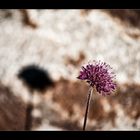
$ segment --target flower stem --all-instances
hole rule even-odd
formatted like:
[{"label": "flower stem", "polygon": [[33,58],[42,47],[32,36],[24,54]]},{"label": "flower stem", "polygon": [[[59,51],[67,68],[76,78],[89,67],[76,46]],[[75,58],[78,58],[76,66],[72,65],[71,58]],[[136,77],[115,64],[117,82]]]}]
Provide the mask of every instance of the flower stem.
[{"label": "flower stem", "polygon": [[92,94],[93,89],[94,88],[90,87],[88,93],[87,101],[85,114],[84,118],[83,131],[85,131],[87,119],[88,114],[89,110],[90,102]]}]

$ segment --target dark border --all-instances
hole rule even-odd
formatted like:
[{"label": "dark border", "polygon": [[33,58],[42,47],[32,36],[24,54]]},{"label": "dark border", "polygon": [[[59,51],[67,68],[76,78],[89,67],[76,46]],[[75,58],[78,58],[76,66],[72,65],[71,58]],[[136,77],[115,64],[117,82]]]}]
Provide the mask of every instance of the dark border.
[{"label": "dark border", "polygon": [[1,0],[0,8],[9,9],[68,9],[66,8],[71,9],[139,9],[140,7],[138,0],[3,0],[2,2]]},{"label": "dark border", "polygon": [[33,140],[37,139],[42,140],[61,140],[68,140],[66,139],[75,140],[82,140],[80,139],[87,140],[112,140],[116,139],[119,140],[128,139],[126,138],[131,139],[136,140],[134,139],[139,139],[140,135],[140,131],[106,131],[83,131],[85,132],[79,131],[32,131],[28,132],[30,131],[11,132],[7,131],[9,132],[0,132],[0,137],[2,140],[7,139],[16,139],[21,140],[19,139],[28,140]]}]

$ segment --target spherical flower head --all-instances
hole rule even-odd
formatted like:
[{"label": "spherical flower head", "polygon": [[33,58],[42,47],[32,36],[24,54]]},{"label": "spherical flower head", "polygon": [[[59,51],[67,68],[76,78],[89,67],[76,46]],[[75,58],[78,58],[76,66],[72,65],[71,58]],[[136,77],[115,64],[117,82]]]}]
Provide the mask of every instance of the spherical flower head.
[{"label": "spherical flower head", "polygon": [[89,84],[91,87],[95,87],[98,93],[105,96],[106,95],[110,95],[116,88],[116,83],[114,82],[115,76],[114,72],[113,72],[111,67],[107,64],[105,62],[97,61],[93,61],[92,63],[88,63],[86,66],[82,66],[82,68],[78,77],[77,78],[81,80],[86,80]]}]

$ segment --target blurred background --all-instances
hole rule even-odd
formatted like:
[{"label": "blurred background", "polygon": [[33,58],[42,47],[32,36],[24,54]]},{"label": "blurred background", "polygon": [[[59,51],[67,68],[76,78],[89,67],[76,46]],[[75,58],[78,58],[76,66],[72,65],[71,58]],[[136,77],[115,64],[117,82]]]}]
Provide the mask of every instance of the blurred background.
[{"label": "blurred background", "polygon": [[88,89],[87,83],[83,81],[77,80],[81,65],[93,60],[100,60],[110,64],[113,68],[116,74],[117,90],[113,95],[105,97],[100,96],[98,93],[94,93],[91,102],[86,130],[140,130],[140,10],[53,10],[29,10],[25,9],[13,10],[6,10],[0,10],[0,130],[72,130],[76,131],[82,129],[83,122]]}]

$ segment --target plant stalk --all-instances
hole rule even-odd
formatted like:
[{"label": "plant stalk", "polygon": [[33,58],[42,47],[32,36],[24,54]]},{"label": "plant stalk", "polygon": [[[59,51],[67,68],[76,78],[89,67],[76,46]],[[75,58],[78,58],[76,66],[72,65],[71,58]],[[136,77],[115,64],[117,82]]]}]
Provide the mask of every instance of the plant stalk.
[{"label": "plant stalk", "polygon": [[90,103],[93,90],[92,86],[91,88],[90,86],[88,93],[87,101],[86,105],[86,109],[84,118],[83,131],[85,131],[87,120],[87,118],[89,110]]}]

